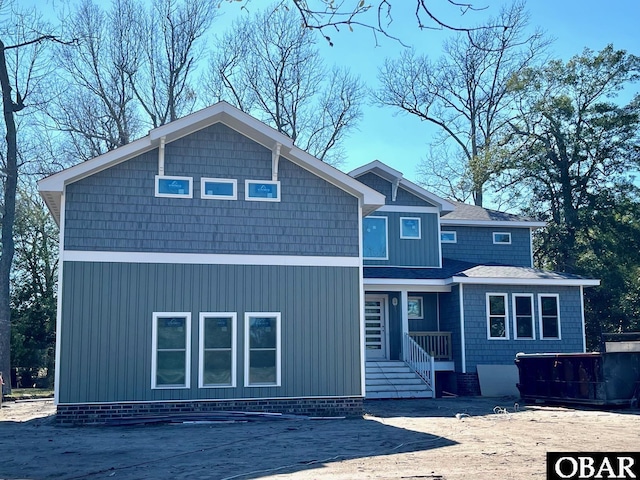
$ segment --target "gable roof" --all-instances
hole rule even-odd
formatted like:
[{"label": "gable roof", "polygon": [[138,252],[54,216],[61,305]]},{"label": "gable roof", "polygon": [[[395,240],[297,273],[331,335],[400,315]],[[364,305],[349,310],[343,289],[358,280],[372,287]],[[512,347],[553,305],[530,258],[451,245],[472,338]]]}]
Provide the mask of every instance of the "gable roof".
[{"label": "gable roof", "polygon": [[87,161],[40,180],[37,188],[55,219],[59,222],[63,194],[65,186],[121,163],[147,152],[158,148],[163,138],[166,144],[217,123],[222,123],[252,140],[273,151],[279,143],[279,152],[281,156],[358,198],[362,206],[365,215],[385,204],[384,195],[369,187],[295,146],[292,139],[226,102],[220,102],[150,131],[146,136]]},{"label": "gable roof", "polygon": [[505,226],[516,227],[521,226],[533,228],[545,227],[546,223],[538,221],[529,217],[502,212],[460,202],[455,201],[451,201],[455,208],[454,210],[441,217],[441,225],[447,225],[480,226],[484,225],[491,226]]},{"label": "gable roof", "polygon": [[367,173],[372,173],[392,183],[402,187],[409,192],[419,198],[435,205],[442,212],[451,212],[455,206],[448,201],[426,190],[412,182],[404,178],[402,173],[392,168],[377,159],[373,161],[349,172],[350,176],[356,178]]}]

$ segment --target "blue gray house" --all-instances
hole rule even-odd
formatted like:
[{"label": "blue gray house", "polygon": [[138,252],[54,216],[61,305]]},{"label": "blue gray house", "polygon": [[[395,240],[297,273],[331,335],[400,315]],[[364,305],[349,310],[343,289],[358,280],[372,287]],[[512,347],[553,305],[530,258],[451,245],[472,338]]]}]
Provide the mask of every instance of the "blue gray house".
[{"label": "blue gray house", "polygon": [[532,269],[530,231],[543,225],[529,219],[449,202],[405,180],[400,172],[376,161],[347,175],[300,150],[287,137],[228,104],[220,103],[153,130],[146,137],[39,181],[39,190],[60,227],[60,247],[55,396],[59,422],[87,423],[122,417],[227,410],[286,412],[319,415],[351,415],[361,412],[363,397],[434,396],[439,381],[449,389],[475,394],[477,365],[511,365],[516,352],[571,351],[584,350],[582,288],[598,281]]}]

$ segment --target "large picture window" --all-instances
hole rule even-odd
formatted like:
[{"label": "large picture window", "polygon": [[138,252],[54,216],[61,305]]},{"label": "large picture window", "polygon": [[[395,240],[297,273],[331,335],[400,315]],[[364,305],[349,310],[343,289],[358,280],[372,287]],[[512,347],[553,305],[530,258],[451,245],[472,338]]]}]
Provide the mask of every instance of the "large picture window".
[{"label": "large picture window", "polygon": [[505,294],[487,293],[487,334],[489,339],[509,339],[508,328],[507,301],[507,295]]},{"label": "large picture window", "polygon": [[152,365],[152,388],[189,388],[190,384],[190,332],[191,314],[187,312],[171,312],[167,313],[153,313],[152,340],[153,349]]},{"label": "large picture window", "polygon": [[514,336],[517,339],[534,339],[535,337],[533,317],[533,295],[529,294],[513,294]]},{"label": "large picture window", "polygon": [[540,331],[540,335],[542,339],[561,339],[559,309],[559,296],[556,294],[545,294],[539,296],[538,299]]},{"label": "large picture window", "polygon": [[388,259],[388,248],[387,217],[370,216],[363,219],[363,257],[366,259],[375,259],[384,260]]},{"label": "large picture window", "polygon": [[235,351],[236,341],[236,313],[201,313],[199,321],[199,388],[214,387],[236,387],[236,355]]},{"label": "large picture window", "polygon": [[245,313],[245,386],[281,386],[281,338],[280,313]]}]

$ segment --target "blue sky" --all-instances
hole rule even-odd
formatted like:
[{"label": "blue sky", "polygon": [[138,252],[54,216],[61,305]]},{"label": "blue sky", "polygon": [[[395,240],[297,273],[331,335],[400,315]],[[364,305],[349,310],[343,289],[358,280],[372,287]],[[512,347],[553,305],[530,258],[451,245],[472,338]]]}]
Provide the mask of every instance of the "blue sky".
[{"label": "blue sky", "polygon": [[[597,51],[611,43],[616,47],[640,56],[640,38],[638,22],[640,18],[640,0],[527,0],[531,28],[539,26],[556,39],[550,50],[552,58],[567,60],[587,47]],[[348,156],[342,168],[347,172],[373,160],[378,159],[403,172],[406,178],[415,180],[416,167],[427,151],[428,145],[436,130],[428,124],[389,107],[378,107],[367,101],[363,110],[364,114],[357,131],[352,132],[344,144]],[[376,88],[378,69],[387,57],[396,58],[404,47],[395,41],[378,36],[378,44],[370,31],[356,27],[353,32],[344,27],[338,32],[330,32],[334,46],[330,47],[326,42],[319,42],[319,48],[327,63],[349,67],[353,73],[360,75],[370,88]],[[388,30],[407,44],[434,58],[440,57],[441,42],[452,32],[418,28],[414,17],[415,0],[393,0],[393,22]],[[469,12],[462,16],[456,8],[447,5],[446,0],[428,0],[427,3],[437,5],[442,18],[454,24],[469,26],[481,23],[486,18],[496,16],[506,0],[469,0],[475,7],[486,7],[483,11]],[[216,21],[218,31],[223,30],[235,16],[245,14],[240,2],[229,2],[222,5],[223,17]],[[50,12],[52,5],[58,9],[65,3],[61,0],[21,0],[27,4],[37,5],[39,9]],[[249,9],[262,7],[272,2],[265,0],[252,0]],[[376,6],[380,0],[367,0]],[[639,91],[639,86],[634,85],[633,92]]]},{"label": "blue sky", "polygon": [[[616,49],[623,49],[640,56],[640,38],[638,20],[640,16],[640,2],[636,0],[528,0],[527,8],[531,16],[530,27],[539,26],[556,39],[550,50],[552,58],[567,60],[587,47],[597,51],[612,43]],[[416,166],[425,155],[430,141],[436,130],[424,122],[388,107],[378,107],[368,102],[358,131],[351,134],[345,145],[349,157],[341,169],[348,171],[376,159],[381,161],[404,173],[405,177],[415,180]],[[340,33],[331,35],[335,47],[322,46],[322,52],[330,62],[346,65],[359,74],[374,89],[377,84],[377,71],[387,57],[396,57],[403,47],[392,41],[380,38],[378,48],[370,33],[363,31],[350,32],[345,28]],[[410,0],[395,1],[396,8],[391,31],[419,51],[435,58],[439,57],[441,42],[450,33],[430,30],[421,31],[417,28],[411,6],[416,4]],[[489,7],[481,12],[470,12],[462,18],[453,8],[445,12],[446,18],[464,25],[472,25],[497,14],[504,1],[484,0],[474,0],[474,5]],[[640,91],[640,85],[634,85],[633,92]]]}]

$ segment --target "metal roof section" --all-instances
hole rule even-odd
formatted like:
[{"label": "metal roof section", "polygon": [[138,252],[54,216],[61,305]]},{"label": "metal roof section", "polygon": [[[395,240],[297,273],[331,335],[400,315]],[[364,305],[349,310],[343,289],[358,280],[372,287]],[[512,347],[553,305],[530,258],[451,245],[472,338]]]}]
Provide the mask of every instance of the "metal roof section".
[{"label": "metal roof section", "polygon": [[63,191],[65,186],[149,151],[159,148],[161,142],[169,143],[216,123],[222,123],[254,141],[273,151],[278,147],[278,151],[281,156],[360,199],[364,216],[385,204],[383,195],[337,169],[323,162],[295,146],[292,139],[227,103],[220,102],[150,131],[148,135],[104,154],[38,181],[38,189],[55,219],[59,223]]},{"label": "metal roof section", "polygon": [[419,284],[428,283],[434,285],[467,284],[498,285],[531,285],[576,286],[596,286],[600,285],[600,280],[587,278],[582,276],[543,270],[527,267],[519,267],[494,264],[478,264],[448,259],[443,259],[443,268],[431,268],[364,266],[364,272],[365,284],[374,284],[378,281],[384,280],[386,284],[399,284],[408,285],[412,280]]},{"label": "metal roof section", "polygon": [[455,201],[450,202],[455,206],[454,210],[441,217],[441,225],[447,225],[470,226],[492,226],[519,227],[540,228],[546,226],[546,222],[541,222],[529,217],[499,211]]},{"label": "metal roof section", "polygon": [[373,173],[390,182],[396,189],[399,185],[414,195],[437,206],[442,213],[453,211],[455,207],[452,203],[426,190],[412,182],[404,178],[402,172],[392,168],[378,160],[374,161],[353,170],[348,174],[352,177],[356,178],[366,173]]}]

